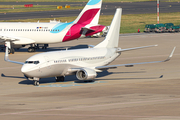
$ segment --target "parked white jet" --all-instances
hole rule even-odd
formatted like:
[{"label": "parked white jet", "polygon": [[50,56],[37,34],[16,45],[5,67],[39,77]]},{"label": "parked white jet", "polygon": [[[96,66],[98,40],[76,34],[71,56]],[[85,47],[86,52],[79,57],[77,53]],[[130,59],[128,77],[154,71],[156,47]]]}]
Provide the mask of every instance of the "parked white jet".
[{"label": "parked white jet", "polygon": [[[37,54],[27,59],[25,63],[13,61],[9,60],[7,50],[5,56],[5,61],[6,61],[23,65],[21,69],[22,73],[24,74],[26,78],[30,78],[34,80],[34,85],[39,85],[39,78],[55,77],[57,82],[58,81],[64,81],[64,77],[68,75],[76,74],[76,77],[80,80],[92,80],[96,78],[97,74],[97,72],[101,72],[104,70],[121,66],[131,66],[139,64],[141,64],[156,63],[169,61],[172,56],[174,52],[175,48],[173,50],[167,60],[161,61],[146,62],[140,63],[135,63],[125,64],[113,65],[105,66],[107,65],[113,61],[119,56],[120,56],[121,52],[138,49],[143,48],[151,47],[156,45],[147,46],[132,48],[124,49],[118,48],[120,24],[121,20],[121,16],[122,10],[121,8],[117,8],[116,12],[114,17],[107,35],[105,39],[100,43],[93,48],[80,49],[76,50],[68,50],[60,51],[48,52]],[[6,50],[8,49],[6,46]]]},{"label": "parked white jet", "polygon": [[14,54],[14,50],[13,48],[21,47],[27,45],[32,45],[28,49],[29,52],[34,52],[36,47],[36,44],[45,44],[63,42],[76,39],[83,37],[90,36],[97,33],[101,32],[106,29],[106,26],[98,24],[99,20],[100,12],[102,4],[102,0],[90,0],[87,4],[76,19],[72,22],[68,23],[55,22],[45,23],[33,23],[27,22],[23,23],[19,22],[1,22],[0,25],[0,43],[2,44],[6,43],[6,45],[10,48],[10,52]]}]

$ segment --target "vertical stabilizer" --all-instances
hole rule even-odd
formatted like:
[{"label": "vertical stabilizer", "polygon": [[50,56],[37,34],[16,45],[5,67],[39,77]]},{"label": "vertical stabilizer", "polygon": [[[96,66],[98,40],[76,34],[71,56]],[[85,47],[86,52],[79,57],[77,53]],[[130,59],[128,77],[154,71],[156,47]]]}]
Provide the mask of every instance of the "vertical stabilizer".
[{"label": "vertical stabilizer", "polygon": [[91,24],[98,24],[99,20],[100,12],[102,4],[102,0],[89,0],[89,1],[79,15],[74,22],[74,23],[81,24],[86,24],[84,25]]},{"label": "vertical stabilizer", "polygon": [[95,48],[99,48],[103,47],[110,48],[116,48],[118,47],[119,39],[120,26],[121,22],[122,8],[119,8],[117,9],[111,24],[106,37],[105,37],[104,41],[103,41],[94,47]]}]

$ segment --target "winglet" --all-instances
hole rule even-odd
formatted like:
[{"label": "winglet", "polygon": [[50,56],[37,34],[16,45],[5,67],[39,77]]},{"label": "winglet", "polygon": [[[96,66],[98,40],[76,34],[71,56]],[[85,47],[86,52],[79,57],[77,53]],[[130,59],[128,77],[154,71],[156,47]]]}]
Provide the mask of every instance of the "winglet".
[{"label": "winglet", "polygon": [[163,61],[165,62],[169,61],[171,59],[176,48],[175,46],[168,58],[165,60]]}]

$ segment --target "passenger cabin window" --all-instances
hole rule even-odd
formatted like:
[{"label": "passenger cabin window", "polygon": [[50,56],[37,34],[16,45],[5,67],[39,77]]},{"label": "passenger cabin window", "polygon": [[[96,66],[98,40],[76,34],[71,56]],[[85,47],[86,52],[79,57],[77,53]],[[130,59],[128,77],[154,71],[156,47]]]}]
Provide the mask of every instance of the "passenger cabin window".
[{"label": "passenger cabin window", "polygon": [[19,31],[17,32],[23,31],[27,31],[25,32],[30,31],[44,31],[44,32],[48,31],[59,32],[61,30],[57,29],[0,29],[0,31]]}]

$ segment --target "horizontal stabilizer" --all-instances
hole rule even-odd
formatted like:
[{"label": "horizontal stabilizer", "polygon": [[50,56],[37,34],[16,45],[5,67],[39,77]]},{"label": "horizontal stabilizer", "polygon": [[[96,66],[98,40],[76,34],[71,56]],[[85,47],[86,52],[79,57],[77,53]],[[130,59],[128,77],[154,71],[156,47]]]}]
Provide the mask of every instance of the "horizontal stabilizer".
[{"label": "horizontal stabilizer", "polygon": [[89,28],[83,27],[81,29],[81,34],[85,35],[90,32],[94,32],[94,30]]},{"label": "horizontal stabilizer", "polygon": [[96,31],[94,30],[89,28],[83,27],[82,26],[81,30],[86,31]]}]

